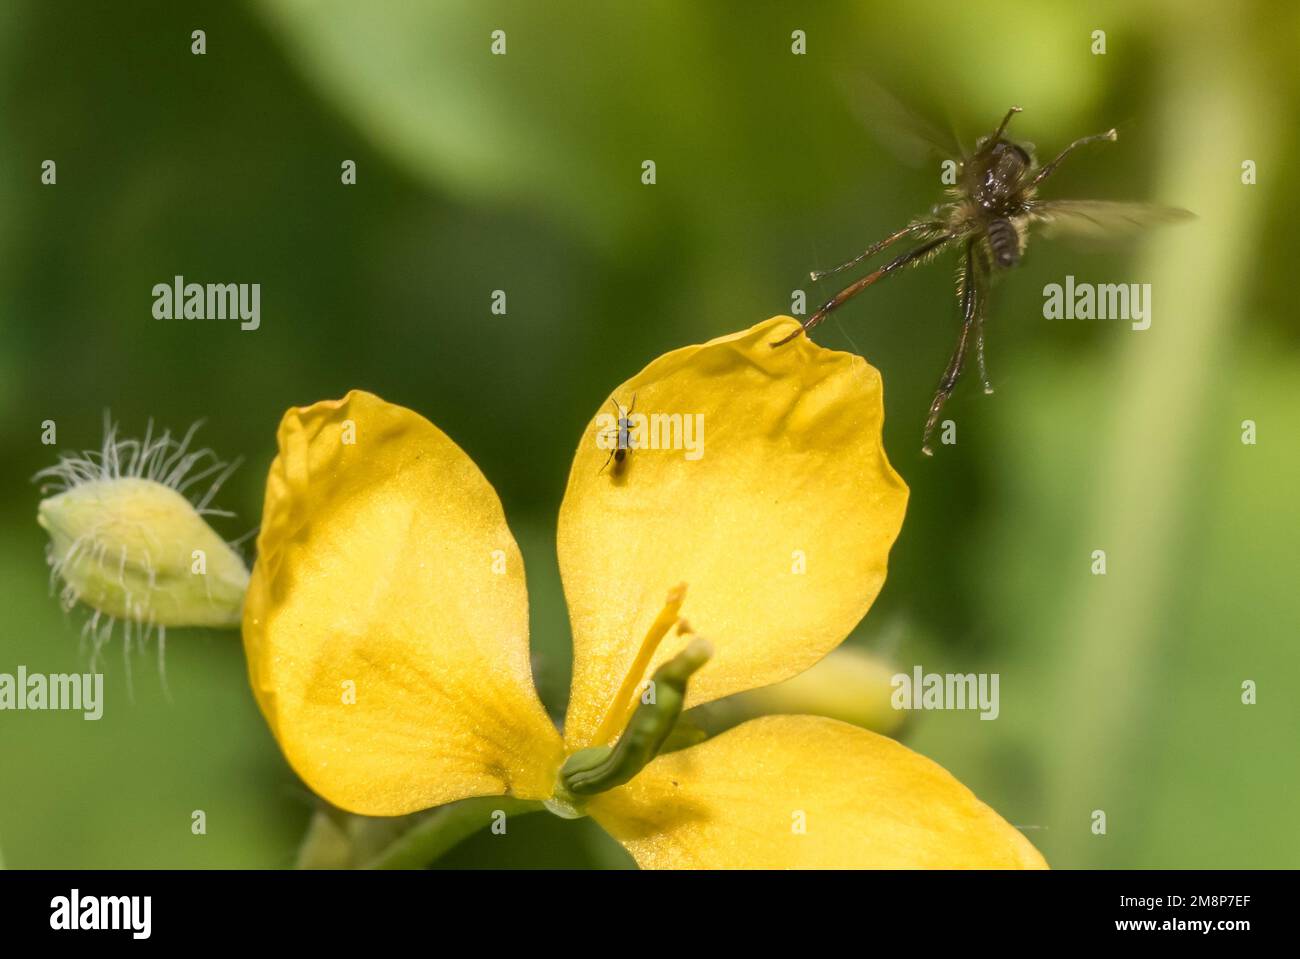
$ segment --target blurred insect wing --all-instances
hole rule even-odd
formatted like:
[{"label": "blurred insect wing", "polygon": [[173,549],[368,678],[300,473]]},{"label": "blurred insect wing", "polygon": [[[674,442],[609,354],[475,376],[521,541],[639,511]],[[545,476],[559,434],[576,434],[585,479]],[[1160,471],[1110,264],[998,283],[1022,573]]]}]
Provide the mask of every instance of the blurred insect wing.
[{"label": "blurred insect wing", "polygon": [[1130,236],[1149,227],[1177,223],[1194,218],[1194,214],[1183,209],[1143,203],[1090,200],[1050,200],[1032,202],[1030,206],[1031,221],[1041,224],[1044,236],[1074,237],[1093,241]]},{"label": "blurred insect wing", "polygon": [[850,75],[839,83],[851,110],[878,143],[906,165],[917,167],[930,160],[962,160],[965,154],[955,134],[929,121],[874,81],[862,75]]}]

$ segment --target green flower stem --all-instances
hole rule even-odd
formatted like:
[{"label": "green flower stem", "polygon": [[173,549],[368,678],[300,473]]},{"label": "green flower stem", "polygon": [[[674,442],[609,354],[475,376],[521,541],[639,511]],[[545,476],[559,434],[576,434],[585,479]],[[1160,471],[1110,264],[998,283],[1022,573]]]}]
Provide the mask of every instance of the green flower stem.
[{"label": "green flower stem", "polygon": [[542,803],[501,796],[471,798],[439,807],[424,815],[422,819],[361,867],[367,869],[417,869],[426,867],[466,838],[492,823],[494,812],[505,812],[506,818],[542,810]]}]

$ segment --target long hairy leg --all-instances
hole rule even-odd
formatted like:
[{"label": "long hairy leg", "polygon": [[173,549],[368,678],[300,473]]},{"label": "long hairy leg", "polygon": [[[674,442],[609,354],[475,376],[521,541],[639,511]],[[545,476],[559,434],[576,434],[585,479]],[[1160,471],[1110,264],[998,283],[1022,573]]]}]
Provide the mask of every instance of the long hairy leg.
[{"label": "long hairy leg", "polygon": [[932,233],[942,230],[943,224],[937,221],[916,221],[875,243],[853,258],[830,269],[821,271],[811,271],[810,280],[817,281],[850,268],[882,251],[903,238],[922,233]]},{"label": "long hairy leg", "polygon": [[773,348],[783,345],[814,328],[835,309],[879,280],[910,265],[921,262],[950,242],[955,237],[950,233],[944,233],[899,256],[842,290],[823,304],[791,334],[771,344]]},{"label": "long hairy leg", "polygon": [[993,135],[992,139],[996,140],[1001,137],[1011,119],[1023,109],[1018,106],[1012,106],[1005,115],[1003,119]]},{"label": "long hairy leg", "polygon": [[977,244],[973,252],[974,281],[981,286],[981,305],[976,314],[974,334],[976,341],[976,352],[979,374],[983,391],[987,395],[991,395],[994,391],[989,378],[986,361],[984,328],[987,315],[987,301],[989,294],[989,285],[990,270],[983,249]]},{"label": "long hairy leg", "polygon": [[1052,160],[1040,169],[1031,182],[1031,187],[1036,187],[1051,175],[1068,155],[1078,148],[1096,142],[1117,140],[1117,131],[1113,128],[1106,132],[1081,138],[1074,141]]},{"label": "long hairy leg", "polygon": [[965,252],[965,267],[962,298],[963,320],[957,346],[937,388],[924,429],[922,451],[926,455],[933,455],[929,441],[943,406],[952,393],[963,369],[971,332],[977,323],[977,318],[982,310],[983,298],[980,294],[980,285],[974,282],[974,249],[975,239],[966,241]]}]

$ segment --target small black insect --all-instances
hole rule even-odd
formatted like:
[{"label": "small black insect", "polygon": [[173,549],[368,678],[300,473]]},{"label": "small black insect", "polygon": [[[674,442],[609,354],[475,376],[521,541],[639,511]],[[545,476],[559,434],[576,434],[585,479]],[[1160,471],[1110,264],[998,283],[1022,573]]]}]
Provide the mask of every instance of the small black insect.
[{"label": "small black insect", "polygon": [[1191,217],[1189,211],[1141,203],[1083,200],[1037,200],[1037,190],[1072,151],[1090,143],[1117,140],[1116,130],[1077,139],[1046,165],[1038,168],[1031,148],[1003,138],[1007,124],[1021,108],[1013,106],[993,133],[979,140],[973,153],[960,159],[956,185],[948,190],[948,200],[840,266],[810,274],[814,281],[850,268],[908,237],[920,244],[884,264],[827,300],[794,333],[771,345],[779,346],[816,327],[835,309],[886,276],[928,261],[950,246],[960,245],[962,251],[957,276],[957,294],[962,313],[962,325],[955,351],[940,380],[923,432],[923,452],[932,456],[929,440],[941,411],[962,372],[972,336],[984,392],[992,393],[985,362],[984,325],[990,275],[1017,265],[1025,251],[1029,226],[1041,223],[1055,232],[1100,237]]},{"label": "small black insect", "polygon": [[610,453],[598,474],[602,474],[612,461],[614,465],[611,475],[618,476],[623,469],[629,452],[634,448],[631,439],[631,416],[635,408],[636,394],[634,393],[629,407],[624,411],[615,400],[610,398],[615,410],[616,426],[605,430],[599,435],[607,442],[613,442]]}]

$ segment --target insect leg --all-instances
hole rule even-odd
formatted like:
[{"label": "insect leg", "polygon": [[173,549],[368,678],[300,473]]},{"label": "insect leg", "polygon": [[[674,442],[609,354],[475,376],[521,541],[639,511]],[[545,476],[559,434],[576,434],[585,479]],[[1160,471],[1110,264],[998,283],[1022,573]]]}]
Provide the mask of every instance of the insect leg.
[{"label": "insect leg", "polygon": [[1004,117],[999,126],[991,138],[995,141],[1000,138],[1012,117],[1018,113],[1022,112],[1022,108],[1018,106],[1012,106]]},{"label": "insect leg", "polygon": [[1117,141],[1117,132],[1114,128],[1103,133],[1081,138],[1068,145],[1065,149],[1052,160],[1040,169],[1031,182],[1030,186],[1035,187],[1051,175],[1066,157],[1077,148],[1099,141]]},{"label": "insect leg", "polygon": [[902,268],[921,262],[953,239],[953,233],[944,233],[936,238],[930,240],[897,257],[844,289],[828,300],[803,322],[798,330],[770,345],[774,348],[787,343],[817,326],[829,313],[879,280]]},{"label": "insect leg", "polygon": [[[615,442],[615,446],[611,448],[609,454],[597,475],[601,475],[609,465],[618,447],[618,441],[616,437]],[[615,410],[615,419],[616,425],[622,415],[622,411],[615,399],[611,396],[610,401]],[[618,430],[617,426],[612,430],[605,430],[599,435],[607,440],[612,431],[617,438],[618,434]]]},{"label": "insect leg", "polygon": [[994,390],[990,383],[986,364],[985,349],[985,343],[982,318],[978,323],[975,330],[976,340],[976,349],[980,379],[983,391],[987,395],[993,394]]},{"label": "insect leg", "polygon": [[598,472],[598,476],[602,474],[608,466],[615,453],[615,448],[611,448],[606,460]]},{"label": "insect leg", "polygon": [[821,271],[811,271],[810,280],[818,281],[830,275],[844,271],[873,256],[905,237],[918,233],[933,232],[942,228],[943,224],[936,221],[919,221],[908,225],[872,245],[855,257],[830,269]]},{"label": "insect leg", "polygon": [[[924,429],[922,451],[926,455],[933,455],[929,441],[943,406],[952,393],[963,368],[970,335],[976,324],[979,298],[976,284],[968,281],[964,284],[962,301],[963,311],[963,322],[956,349],[941,379],[930,409]],[[966,252],[969,266],[973,257],[972,249],[975,240],[968,240]]]},{"label": "insect leg", "polygon": [[979,373],[983,390],[986,395],[994,393],[989,379],[986,362],[985,353],[984,323],[986,316],[989,271],[987,262],[981,248],[976,246],[968,260],[968,274],[976,286],[975,295],[978,299],[975,308],[975,322],[976,351]]}]

